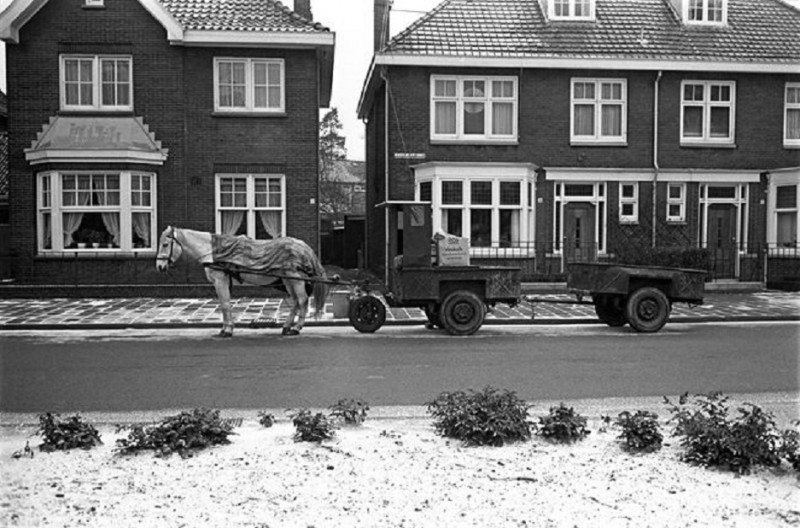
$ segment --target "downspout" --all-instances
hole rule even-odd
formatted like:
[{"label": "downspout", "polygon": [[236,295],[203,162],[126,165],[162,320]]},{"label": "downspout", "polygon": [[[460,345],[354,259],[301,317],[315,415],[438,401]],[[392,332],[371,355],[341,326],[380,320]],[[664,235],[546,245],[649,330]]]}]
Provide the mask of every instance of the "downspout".
[{"label": "downspout", "polygon": [[391,242],[390,235],[390,208],[388,204],[390,198],[389,187],[389,88],[388,86],[389,80],[384,69],[380,74],[384,82],[384,202],[387,204],[384,209],[385,239],[384,272],[384,284],[389,285],[390,257]]},{"label": "downspout", "polygon": [[654,106],[653,145],[653,167],[654,171],[652,193],[652,233],[651,238],[652,244],[652,248],[656,248],[657,224],[657,187],[660,168],[658,161],[658,127],[659,105],[659,84],[663,73],[660,69],[654,83]]}]

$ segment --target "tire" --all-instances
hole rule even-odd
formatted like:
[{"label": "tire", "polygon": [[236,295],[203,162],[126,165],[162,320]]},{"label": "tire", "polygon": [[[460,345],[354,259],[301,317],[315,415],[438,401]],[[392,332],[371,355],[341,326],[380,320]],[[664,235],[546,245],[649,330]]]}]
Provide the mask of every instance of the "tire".
[{"label": "tire", "polygon": [[424,308],[424,312],[431,328],[442,327],[440,320],[439,315],[441,308],[438,304],[433,305],[426,305]]},{"label": "tire", "polygon": [[639,332],[648,333],[658,332],[666,323],[669,317],[670,311],[670,304],[665,294],[656,288],[650,287],[644,287],[635,291],[629,296],[626,307],[626,315],[630,326]]},{"label": "tire", "polygon": [[594,297],[594,303],[595,311],[600,321],[611,327],[620,327],[625,325],[628,321],[625,312],[625,306],[624,297],[617,295],[605,295],[601,294]]},{"label": "tire", "polygon": [[439,314],[439,319],[443,327],[452,335],[470,335],[476,332],[483,324],[486,312],[486,307],[483,301],[475,294],[471,292],[462,290],[456,291],[447,296],[442,304]]},{"label": "tire", "polygon": [[348,317],[351,324],[357,331],[364,333],[372,333],[379,329],[384,323],[386,318],[386,309],[382,302],[378,298],[371,295],[363,295],[351,301],[348,310]]}]

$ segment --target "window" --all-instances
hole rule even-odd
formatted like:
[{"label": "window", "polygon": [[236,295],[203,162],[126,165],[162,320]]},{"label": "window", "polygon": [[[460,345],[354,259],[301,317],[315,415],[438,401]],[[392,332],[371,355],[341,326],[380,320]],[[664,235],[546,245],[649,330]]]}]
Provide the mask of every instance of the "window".
[{"label": "window", "polygon": [[796,247],[798,242],[797,236],[798,222],[798,185],[777,185],[775,189],[776,238],[775,241],[778,247]]},{"label": "window", "polygon": [[689,0],[685,4],[684,18],[688,24],[725,24],[727,15],[727,0]]},{"label": "window", "polygon": [[121,56],[61,55],[60,67],[61,110],[70,110],[132,111],[132,57]]},{"label": "window", "polygon": [[667,205],[666,218],[668,222],[685,222],[686,189],[686,184],[667,184]]},{"label": "window", "polygon": [[431,138],[435,140],[454,140],[458,141],[481,140],[515,140],[517,135],[517,79],[513,77],[454,77],[432,76],[431,81]]},{"label": "window", "polygon": [[55,172],[38,174],[38,231],[39,249],[43,252],[54,251],[103,252],[153,250],[155,233],[155,175],[148,173],[126,172]]},{"label": "window", "polygon": [[682,84],[681,124],[681,143],[711,143],[732,144],[734,136],[735,82],[685,81]]},{"label": "window", "polygon": [[638,222],[638,201],[639,187],[638,183],[620,183],[619,206],[619,218],[621,223],[634,223]]},{"label": "window", "polygon": [[252,174],[219,174],[216,179],[217,195],[216,204],[216,231],[223,234],[234,235],[245,235],[255,239],[274,239],[285,235],[285,198],[284,177],[280,175]]},{"label": "window", "polygon": [[215,85],[215,111],[223,112],[282,113],[285,109],[285,100],[284,61],[280,59],[251,59],[215,58],[214,65]]},{"label": "window", "polygon": [[594,19],[594,0],[548,0],[549,8],[549,15],[551,19],[558,20],[589,20]]},{"label": "window", "polygon": [[785,93],[785,115],[784,138],[784,146],[800,146],[800,83],[787,83]]},{"label": "window", "polygon": [[571,142],[626,142],[626,81],[611,79],[573,79],[571,85]]}]

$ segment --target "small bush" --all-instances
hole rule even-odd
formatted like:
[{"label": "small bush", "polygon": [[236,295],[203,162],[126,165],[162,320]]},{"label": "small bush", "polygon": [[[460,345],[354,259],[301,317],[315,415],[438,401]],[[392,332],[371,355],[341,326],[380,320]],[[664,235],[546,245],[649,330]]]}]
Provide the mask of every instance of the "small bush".
[{"label": "small bush", "polygon": [[486,387],[482,392],[470,391],[443,392],[434,400],[427,403],[428,412],[433,415],[435,429],[440,435],[464,441],[468,445],[482,445],[501,446],[509,442],[526,440],[530,438],[530,425],[527,420],[529,407],[524,401],[519,399],[514,392]]},{"label": "small bush", "polygon": [[102,443],[100,436],[95,427],[84,422],[78,414],[61,420],[59,414],[48,413],[39,415],[39,427],[36,434],[40,435],[45,439],[39,446],[40,451],[49,452],[60,450],[67,450],[75,448],[89,449]]},{"label": "small bush", "polygon": [[259,418],[259,422],[263,427],[268,428],[273,427],[275,420],[274,415],[262,411],[258,413]]},{"label": "small bush", "polygon": [[295,441],[319,442],[333,438],[335,434],[335,426],[331,420],[325,415],[321,413],[314,415],[307,409],[301,409],[290,416],[296,429],[294,436]]},{"label": "small bush", "polygon": [[581,440],[591,433],[586,427],[587,419],[575,412],[573,408],[568,408],[562,403],[557,407],[551,407],[548,415],[539,418],[539,423],[537,427],[537,434],[550,440],[562,443],[569,443]]},{"label": "small bush", "polygon": [[746,404],[738,408],[739,416],[733,419],[728,418],[728,398],[719,393],[711,393],[707,395],[696,395],[693,408],[687,408],[688,394],[681,395],[677,406],[665,397],[665,402],[670,406],[671,420],[675,422],[674,435],[681,437],[681,444],[686,450],[682,458],[688,462],[706,466],[726,467],[739,474],[748,474],[754,465],[775,466],[780,465],[782,450],[785,443],[775,424],[773,415],[752,404]]},{"label": "small bush", "polygon": [[614,424],[621,427],[622,431],[618,438],[622,441],[625,448],[631,451],[642,452],[652,452],[661,449],[663,440],[663,436],[661,433],[657,415],[647,411],[640,410],[631,415],[628,411],[620,412]]},{"label": "small bush", "polygon": [[[219,418],[220,411],[199,408],[190,412],[184,411],[177,415],[167,417],[158,424],[147,426],[138,425],[130,427],[131,430],[127,438],[117,440],[118,451],[124,454],[128,454],[142,450],[154,450],[156,456],[168,456],[175,452],[184,458],[191,456],[194,451],[215,445],[231,443],[227,436],[233,434],[233,425]],[[119,429],[128,429],[124,427]]]},{"label": "small bush", "polygon": [[[794,470],[800,472],[800,432],[791,429],[787,429],[782,432],[782,441],[780,451],[781,456],[791,465]],[[800,424],[800,422],[795,422],[795,425]]]},{"label": "small bush", "polygon": [[345,424],[352,425],[361,425],[366,419],[369,408],[368,404],[360,400],[346,399],[342,399],[330,407],[331,411],[330,415],[336,418],[343,420]]}]

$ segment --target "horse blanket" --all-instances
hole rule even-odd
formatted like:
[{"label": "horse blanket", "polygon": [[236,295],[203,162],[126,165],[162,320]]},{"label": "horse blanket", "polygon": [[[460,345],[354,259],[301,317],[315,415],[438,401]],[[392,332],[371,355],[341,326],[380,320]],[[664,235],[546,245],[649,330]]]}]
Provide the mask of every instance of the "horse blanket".
[{"label": "horse blanket", "polygon": [[263,273],[300,272],[309,277],[319,277],[324,275],[324,270],[314,252],[306,243],[301,240],[290,237],[283,237],[272,240],[255,240],[248,237],[212,234],[212,256],[214,264],[234,266],[244,271],[252,270]]}]

